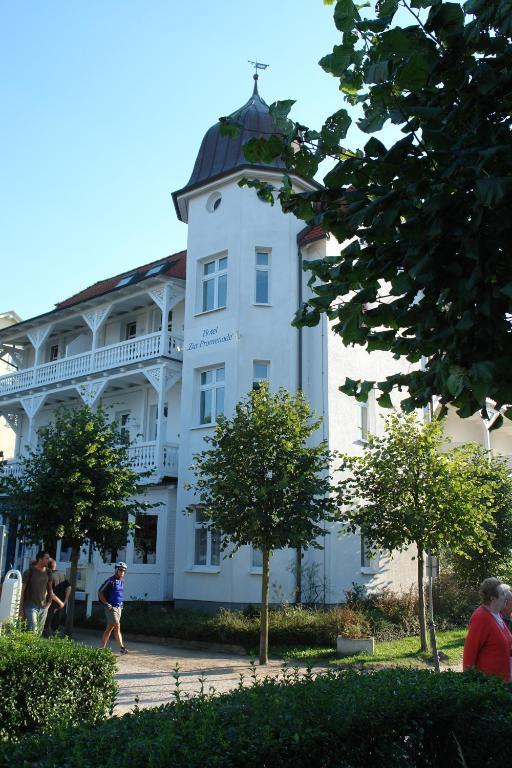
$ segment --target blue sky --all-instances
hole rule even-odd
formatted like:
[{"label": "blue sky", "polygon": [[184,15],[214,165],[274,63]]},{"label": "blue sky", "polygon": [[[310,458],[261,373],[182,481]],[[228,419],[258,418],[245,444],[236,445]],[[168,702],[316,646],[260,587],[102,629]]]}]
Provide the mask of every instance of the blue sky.
[{"label": "blue sky", "polygon": [[[293,114],[301,122],[318,128],[324,117],[343,106],[336,80],[319,69],[317,62],[340,38],[332,22],[332,10],[319,0],[222,0],[185,3],[174,0],[17,0],[0,4],[0,97],[3,115],[0,125],[1,166],[0,179],[0,311],[15,309],[24,319],[52,309],[55,303],[94,282],[186,247],[186,226],[176,220],[170,194],[188,181],[203,133],[220,117],[243,105],[252,91],[252,70],[247,60],[256,58],[271,65],[260,78],[260,93],[267,102],[282,98],[298,99]],[[347,144],[360,145],[368,139],[355,130]]]}]

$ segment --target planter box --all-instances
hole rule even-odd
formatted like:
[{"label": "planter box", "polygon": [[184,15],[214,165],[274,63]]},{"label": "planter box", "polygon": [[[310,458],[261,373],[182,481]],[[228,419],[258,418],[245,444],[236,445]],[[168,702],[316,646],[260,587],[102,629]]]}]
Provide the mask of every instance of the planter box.
[{"label": "planter box", "polygon": [[375,644],[375,638],[373,637],[359,639],[349,638],[341,636],[337,636],[337,656],[344,656],[356,654],[360,652],[364,652],[374,654]]}]

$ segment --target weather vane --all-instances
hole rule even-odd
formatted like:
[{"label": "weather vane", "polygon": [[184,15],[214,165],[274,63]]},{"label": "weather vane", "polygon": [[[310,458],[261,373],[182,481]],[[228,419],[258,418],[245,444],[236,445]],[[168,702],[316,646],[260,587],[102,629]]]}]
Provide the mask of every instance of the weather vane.
[{"label": "weather vane", "polygon": [[248,64],[249,63],[254,66],[255,73],[254,76],[255,81],[258,77],[258,71],[259,69],[264,70],[270,66],[271,65],[265,64],[257,61],[248,60]]}]

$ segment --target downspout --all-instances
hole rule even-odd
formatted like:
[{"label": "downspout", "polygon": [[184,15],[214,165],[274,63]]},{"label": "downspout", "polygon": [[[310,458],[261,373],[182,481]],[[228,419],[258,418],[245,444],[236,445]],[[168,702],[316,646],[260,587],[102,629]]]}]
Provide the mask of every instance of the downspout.
[{"label": "downspout", "polygon": [[[295,574],[296,580],[295,587],[295,604],[300,605],[302,601],[302,547],[296,547]],[[298,326],[298,367],[297,388],[298,392],[302,392],[303,388],[303,336],[302,327]],[[302,282],[303,264],[301,247],[298,245],[297,257],[298,255],[298,309],[302,308],[303,299]]]}]

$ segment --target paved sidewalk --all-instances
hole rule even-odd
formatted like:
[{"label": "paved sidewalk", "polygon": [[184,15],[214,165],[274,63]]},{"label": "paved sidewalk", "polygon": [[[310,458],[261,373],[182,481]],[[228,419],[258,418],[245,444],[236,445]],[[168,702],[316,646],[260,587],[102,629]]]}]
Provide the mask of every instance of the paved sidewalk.
[{"label": "paved sidewalk", "polygon": [[[223,693],[238,687],[242,675],[245,683],[249,685],[254,674],[259,678],[267,675],[276,676],[282,674],[283,664],[282,660],[271,660],[266,667],[252,666],[250,657],[224,652],[190,649],[172,645],[127,640],[128,655],[120,656],[112,639],[109,647],[116,653],[117,660],[119,691],[114,714],[122,715],[133,710],[136,703],[141,708],[161,705],[172,701],[175,688],[175,666],[179,667],[180,694],[191,696],[198,694],[201,689],[200,677],[204,678],[204,690],[214,688],[217,693]],[[86,630],[75,630],[73,639],[91,646],[99,646],[102,631]],[[294,662],[287,666],[305,670],[307,665]],[[461,664],[442,668],[461,672]],[[326,670],[326,666],[315,666],[315,671]]]},{"label": "paved sidewalk", "polygon": [[[130,641],[126,643],[130,653],[122,657],[118,654],[115,644],[111,641],[110,646],[117,656],[119,692],[114,714],[121,715],[132,710],[136,703],[141,707],[157,706],[172,701],[175,684],[174,674],[176,663],[179,667],[180,690],[183,694],[194,695],[200,691],[201,685],[199,678],[203,675],[205,691],[212,685],[216,692],[226,692],[238,686],[242,674],[247,684],[253,672],[250,657],[224,653],[192,650],[168,645]],[[102,632],[75,630],[74,640],[98,647]],[[281,674],[283,662],[273,660],[265,667],[256,666],[255,670],[258,677]]]}]

